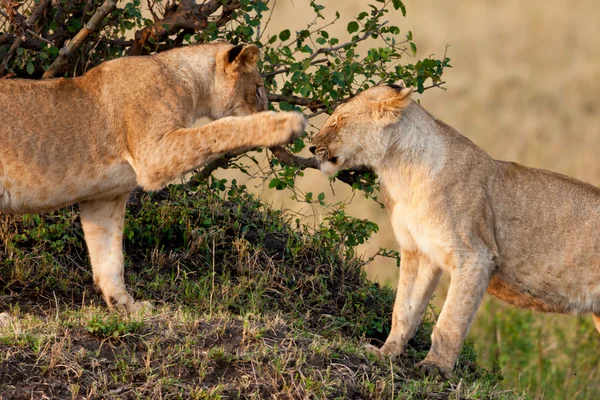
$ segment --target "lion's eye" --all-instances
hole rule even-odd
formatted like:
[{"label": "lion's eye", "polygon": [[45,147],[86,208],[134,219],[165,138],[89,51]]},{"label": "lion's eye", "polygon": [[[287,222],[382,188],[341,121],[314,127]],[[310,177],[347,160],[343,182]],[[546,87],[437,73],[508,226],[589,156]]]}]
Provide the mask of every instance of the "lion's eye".
[{"label": "lion's eye", "polygon": [[329,162],[334,163],[334,164],[337,163],[338,159],[338,157],[331,157],[329,160]]}]

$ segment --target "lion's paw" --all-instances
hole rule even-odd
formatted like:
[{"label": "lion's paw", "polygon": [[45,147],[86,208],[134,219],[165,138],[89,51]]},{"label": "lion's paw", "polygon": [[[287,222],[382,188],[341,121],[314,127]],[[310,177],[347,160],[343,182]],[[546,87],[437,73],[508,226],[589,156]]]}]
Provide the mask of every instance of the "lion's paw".
[{"label": "lion's paw", "polygon": [[136,314],[141,313],[143,314],[151,312],[154,308],[154,306],[148,301],[137,301],[135,302],[129,306],[127,311],[131,314]]},{"label": "lion's paw", "polygon": [[377,347],[370,344],[367,344],[364,346],[366,350],[375,354],[381,357],[384,356],[394,357],[398,356],[403,353],[402,346],[394,342],[390,342],[384,344],[381,348],[377,348]]},{"label": "lion's paw", "polygon": [[[306,127],[307,123],[305,116],[299,112],[291,111],[289,112],[273,112],[272,114],[274,125],[270,127],[275,135],[276,145],[292,143],[294,140],[302,135]],[[269,127],[265,128],[269,130]]]},{"label": "lion's paw", "polygon": [[427,360],[423,360],[414,366],[419,369],[423,373],[429,376],[436,378],[440,378],[443,380],[447,380],[451,378],[452,372],[450,368],[439,365],[433,362]]},{"label": "lion's paw", "polygon": [[136,301],[122,307],[123,312],[129,315],[144,315],[152,311],[154,307],[150,302],[146,301]]},{"label": "lion's paw", "polygon": [[307,121],[305,117],[302,113],[296,112],[288,112],[289,118],[288,125],[291,132],[290,142],[301,136],[305,130],[307,125]]}]

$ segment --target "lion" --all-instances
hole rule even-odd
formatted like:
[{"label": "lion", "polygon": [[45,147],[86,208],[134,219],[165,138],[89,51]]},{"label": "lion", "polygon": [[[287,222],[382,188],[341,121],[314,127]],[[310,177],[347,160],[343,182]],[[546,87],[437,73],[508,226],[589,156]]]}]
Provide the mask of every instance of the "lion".
[{"label": "lion", "polygon": [[[160,189],[177,178],[230,151],[287,144],[304,132],[306,121],[300,112],[268,112],[267,94],[256,66],[260,53],[255,45],[234,45],[222,42],[178,48],[150,56],[121,58],[105,62],[79,77],[40,81],[0,79],[0,212],[16,214],[47,212],[77,203],[93,272],[93,279],[110,309],[115,306],[130,312],[140,310],[146,303],[134,301],[125,288],[122,241],[126,203],[132,190],[138,187],[151,191]],[[201,127],[191,127],[195,120],[205,116],[215,121]]]},{"label": "lion", "polygon": [[401,265],[390,333],[382,348],[369,347],[381,355],[398,356],[415,333],[442,272],[449,272],[451,279],[448,294],[432,334],[432,345],[425,359],[416,365],[426,372],[446,378],[450,376],[472,321],[486,291],[515,306],[545,312],[580,314],[591,313],[596,327],[600,332],[600,189],[561,174],[494,159],[454,129],[433,117],[411,97],[411,89],[396,85],[381,85],[366,90],[336,109],[314,138],[311,150],[316,156],[324,173],[332,176],[340,170],[367,167],[375,171],[380,180],[381,196],[386,207],[401,251]]}]

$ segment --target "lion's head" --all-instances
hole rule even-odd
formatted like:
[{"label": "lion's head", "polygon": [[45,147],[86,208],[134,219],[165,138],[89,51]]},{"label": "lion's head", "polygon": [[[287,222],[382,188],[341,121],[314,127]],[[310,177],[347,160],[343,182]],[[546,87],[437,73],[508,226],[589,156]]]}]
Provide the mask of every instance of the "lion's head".
[{"label": "lion's head", "polygon": [[215,56],[215,70],[213,86],[211,92],[211,117],[215,119],[227,116],[245,116],[268,109],[267,95],[263,81],[256,67],[259,57],[259,49],[254,45],[240,45],[234,46],[224,42]]},{"label": "lion's head", "polygon": [[316,156],[320,163],[322,172],[328,175],[332,175],[341,170],[354,168],[362,166],[373,167],[373,162],[383,156],[390,137],[386,133],[386,129],[398,122],[403,110],[410,104],[410,96],[412,89],[394,85],[385,85],[371,88],[362,92],[350,101],[338,107],[325,123],[312,141],[313,145],[309,150]]}]

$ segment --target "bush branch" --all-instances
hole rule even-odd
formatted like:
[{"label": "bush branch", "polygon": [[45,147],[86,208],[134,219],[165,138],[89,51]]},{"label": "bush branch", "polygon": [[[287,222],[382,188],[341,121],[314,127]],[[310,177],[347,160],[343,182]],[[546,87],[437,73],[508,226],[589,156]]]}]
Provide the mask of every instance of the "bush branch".
[{"label": "bush branch", "polygon": [[177,8],[166,9],[164,17],[153,24],[143,29],[136,32],[134,41],[131,47],[127,50],[126,54],[130,56],[135,55],[141,55],[145,45],[151,38],[154,43],[158,43],[166,38],[170,35],[177,33],[180,29],[187,29],[195,31],[208,28],[208,17],[223,6],[223,11],[221,17],[217,25],[221,25],[229,20],[232,11],[243,6],[239,1],[224,1],[212,0],[199,5],[195,4],[195,1],[182,1]]},{"label": "bush branch", "polygon": [[[37,21],[39,20],[46,9],[50,4],[52,0],[42,0],[39,4],[33,11],[30,17],[26,22],[26,26],[34,26]],[[10,61],[19,47],[20,47],[24,40],[22,36],[20,36],[15,39],[5,57],[0,67],[0,76],[4,71]]]},{"label": "bush branch", "polygon": [[272,102],[285,102],[291,104],[305,107],[309,108],[313,112],[319,109],[326,109],[327,107],[324,103],[318,100],[296,96],[290,95],[285,95],[269,93],[267,95],[268,100]]},{"label": "bush branch", "polygon": [[292,166],[297,168],[303,170],[307,168],[315,169],[319,169],[320,165],[317,159],[314,157],[307,158],[294,155],[281,146],[277,146],[269,149],[278,160],[282,164],[288,166]]},{"label": "bush branch", "polygon": [[116,0],[105,0],[101,6],[96,11],[85,26],[80,30],[74,38],[66,43],[64,47],[62,47],[57,58],[43,75],[43,79],[51,78],[62,73],[68,65],[69,59],[73,53],[79,49],[89,35],[91,33],[96,30],[102,21],[116,6]]}]

